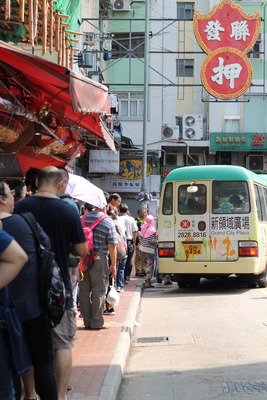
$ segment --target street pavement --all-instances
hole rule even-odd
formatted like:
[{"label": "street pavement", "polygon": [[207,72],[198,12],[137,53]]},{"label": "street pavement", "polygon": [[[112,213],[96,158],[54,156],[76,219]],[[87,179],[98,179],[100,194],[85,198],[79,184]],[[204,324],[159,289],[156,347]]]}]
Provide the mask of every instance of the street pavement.
[{"label": "street pavement", "polygon": [[71,380],[70,384],[72,388],[68,393],[70,400],[116,400],[124,369],[130,347],[131,338],[138,310],[142,289],[145,281],[141,278],[132,278],[125,287],[125,292],[120,292],[120,303],[115,309],[117,315],[111,316],[104,316],[106,325],[110,328],[97,331],[84,330],[82,318],[78,318],[77,323],[77,334],[78,338],[74,343],[74,348],[72,353],[73,359],[73,364]]},{"label": "street pavement", "polygon": [[117,398],[117,400],[212,400],[216,399],[241,400],[267,400],[267,381],[266,377],[267,365],[267,288],[249,289],[243,279],[232,277],[227,279],[211,280],[202,280],[200,289],[178,289],[176,282],[168,286],[156,284],[154,289],[144,290],[138,311],[137,321],[139,325],[134,330],[131,342],[131,349]]}]

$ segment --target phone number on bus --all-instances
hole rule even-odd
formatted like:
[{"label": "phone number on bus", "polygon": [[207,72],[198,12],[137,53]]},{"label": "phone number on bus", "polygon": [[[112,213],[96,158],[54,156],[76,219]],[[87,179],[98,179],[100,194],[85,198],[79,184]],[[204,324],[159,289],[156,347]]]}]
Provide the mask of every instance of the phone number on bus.
[{"label": "phone number on bus", "polygon": [[188,238],[192,237],[196,238],[195,237],[199,238],[201,237],[205,237],[207,236],[206,232],[196,232],[190,233],[192,232],[187,232],[181,231],[183,232],[178,232],[178,238]]}]

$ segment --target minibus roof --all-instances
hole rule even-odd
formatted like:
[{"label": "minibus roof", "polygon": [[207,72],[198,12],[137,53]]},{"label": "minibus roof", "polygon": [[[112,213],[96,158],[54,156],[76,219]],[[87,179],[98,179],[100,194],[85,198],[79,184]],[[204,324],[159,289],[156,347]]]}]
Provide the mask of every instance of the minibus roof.
[{"label": "minibus roof", "polygon": [[195,166],[183,167],[172,170],[166,177],[165,182],[176,181],[185,181],[206,180],[232,181],[241,180],[252,180],[261,184],[267,185],[267,174],[256,174],[243,167],[227,165],[205,165],[203,166]]}]

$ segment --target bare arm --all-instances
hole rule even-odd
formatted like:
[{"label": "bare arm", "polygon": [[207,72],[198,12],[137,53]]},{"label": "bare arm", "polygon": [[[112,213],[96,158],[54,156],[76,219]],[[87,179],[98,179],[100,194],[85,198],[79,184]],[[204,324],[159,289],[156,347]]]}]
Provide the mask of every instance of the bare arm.
[{"label": "bare arm", "polygon": [[75,267],[77,268],[72,268],[71,271],[71,275],[72,289],[74,289],[78,282],[79,270],[79,268]]},{"label": "bare arm", "polygon": [[134,232],[132,233],[134,245],[136,244],[137,232]]},{"label": "bare arm", "polygon": [[0,254],[0,289],[2,288],[14,279],[28,260],[28,256],[16,241],[12,240],[8,247]]},{"label": "bare arm", "polygon": [[72,243],[71,249],[71,253],[76,256],[85,257],[87,255],[88,251],[87,244],[86,242],[81,242],[83,243],[73,244]]},{"label": "bare arm", "polygon": [[109,272],[112,278],[115,278],[116,276],[116,272],[117,254],[117,245],[115,244],[108,244],[108,248],[110,257],[111,263],[109,270]]}]

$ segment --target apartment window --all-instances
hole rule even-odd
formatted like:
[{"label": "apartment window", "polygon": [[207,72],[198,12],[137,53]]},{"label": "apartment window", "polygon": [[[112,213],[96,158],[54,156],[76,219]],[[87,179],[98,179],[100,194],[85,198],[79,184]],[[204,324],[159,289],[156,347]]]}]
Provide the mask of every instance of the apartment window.
[{"label": "apartment window", "polygon": [[122,117],[128,117],[139,118],[143,117],[143,109],[144,105],[143,96],[143,92],[135,92],[133,93],[117,93],[117,97],[119,104],[119,116]]},{"label": "apartment window", "polygon": [[112,41],[112,49],[111,58],[116,59],[121,58],[126,56],[127,58],[132,55],[139,58],[144,58],[144,46],[145,36],[144,32],[137,33],[135,32],[127,32],[125,33],[114,33],[111,35],[113,40]]},{"label": "apartment window", "polygon": [[177,19],[182,20],[193,20],[194,10],[194,3],[182,2],[178,2],[177,5]]},{"label": "apartment window", "polygon": [[248,54],[248,57],[252,59],[260,59],[262,58],[262,54],[259,53],[262,51],[262,46],[261,33],[255,44]]},{"label": "apartment window", "polygon": [[176,76],[181,77],[193,77],[194,75],[194,60],[192,59],[180,59],[176,60]]}]

